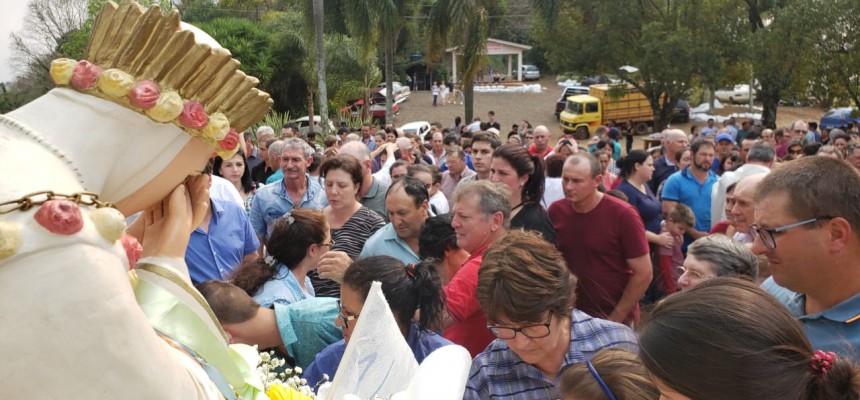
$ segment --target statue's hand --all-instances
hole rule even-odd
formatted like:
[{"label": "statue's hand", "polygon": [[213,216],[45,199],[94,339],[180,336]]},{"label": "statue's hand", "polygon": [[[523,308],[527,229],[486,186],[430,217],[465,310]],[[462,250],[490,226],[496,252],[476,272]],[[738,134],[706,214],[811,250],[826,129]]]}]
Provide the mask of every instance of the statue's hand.
[{"label": "statue's hand", "polygon": [[142,243],[143,249],[142,257],[170,257],[183,258],[193,230],[198,226],[205,216],[209,205],[208,194],[208,175],[201,175],[188,178],[184,184],[177,187],[164,199],[151,208],[144,211],[144,239]]}]

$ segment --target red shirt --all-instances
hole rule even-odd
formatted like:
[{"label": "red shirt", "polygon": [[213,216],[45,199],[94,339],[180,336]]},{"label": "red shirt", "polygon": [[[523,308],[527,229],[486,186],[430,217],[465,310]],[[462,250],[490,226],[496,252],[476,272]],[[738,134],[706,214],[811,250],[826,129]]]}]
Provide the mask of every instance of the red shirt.
[{"label": "red shirt", "polygon": [[458,322],[443,331],[444,337],[454,343],[465,347],[470,353],[473,358],[482,352],[495,337],[487,327],[487,320],[477,300],[476,291],[478,280],[478,273],[482,260],[483,253],[490,245],[485,245],[470,255],[461,268],[444,288],[448,313]]},{"label": "red shirt", "polygon": [[549,153],[553,151],[553,147],[549,145],[548,144],[545,150],[545,151],[541,153],[537,150],[535,145],[533,144],[528,147],[528,152],[533,155],[537,155],[542,159],[546,157]]},{"label": "red shirt", "polygon": [[[611,196],[604,195],[596,207],[587,213],[579,213],[574,210],[570,201],[566,199],[554,202],[547,211],[557,234],[556,245],[564,257],[568,267],[577,278],[576,298],[575,307],[595,317],[606,318],[614,311],[616,305],[621,298],[632,274],[626,260],[647,255],[649,251],[644,225],[636,209],[629,204]],[[637,304],[628,317],[627,321],[638,321],[639,309]]]}]

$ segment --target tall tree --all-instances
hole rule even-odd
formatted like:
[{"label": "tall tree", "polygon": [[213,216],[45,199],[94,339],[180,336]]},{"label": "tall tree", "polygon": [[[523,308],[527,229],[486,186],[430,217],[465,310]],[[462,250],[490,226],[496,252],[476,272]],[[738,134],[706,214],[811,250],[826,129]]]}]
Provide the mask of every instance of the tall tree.
[{"label": "tall tree", "polygon": [[[798,21],[802,21],[814,13],[813,3],[805,0],[785,0],[778,2],[760,2],[753,0],[746,0],[750,33],[751,54],[750,58],[754,73],[760,84],[758,96],[762,104],[762,124],[775,129],[779,101],[786,90],[792,86],[799,76],[810,76],[803,70],[813,67],[807,56],[814,52],[815,44],[820,38],[815,24],[798,25]],[[803,89],[805,93],[809,83],[805,83]]]},{"label": "tall tree", "polygon": [[406,24],[405,17],[414,16],[417,9],[418,0],[357,0],[344,2],[344,13],[351,16],[346,23],[350,33],[357,38],[367,56],[375,58],[375,50],[380,42],[382,43],[386,88],[386,122],[393,122],[394,116],[392,111],[394,98],[393,88],[394,74],[394,57],[400,35]]},{"label": "tall tree", "polygon": [[[328,107],[325,62],[324,29],[324,5],[323,0],[313,0],[313,18],[314,34],[316,49],[317,73],[320,107],[321,125],[324,134],[328,134]],[[313,132],[313,120],[310,120],[309,129]]]}]

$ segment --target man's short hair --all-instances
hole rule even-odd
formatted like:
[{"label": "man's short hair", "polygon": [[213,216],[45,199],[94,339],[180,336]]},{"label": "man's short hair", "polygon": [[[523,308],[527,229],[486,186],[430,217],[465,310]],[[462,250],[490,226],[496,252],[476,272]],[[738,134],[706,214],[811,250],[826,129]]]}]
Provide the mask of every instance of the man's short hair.
[{"label": "man's short hair", "polygon": [[479,270],[476,297],[489,322],[527,323],[531,322],[538,323],[545,322],[544,314],[549,312],[562,318],[569,317],[575,298],[576,278],[571,274],[558,250],[538,233],[526,230],[512,230],[500,240],[489,247],[484,254],[482,264]]},{"label": "man's short hair", "polygon": [[770,163],[774,162],[776,154],[774,148],[770,144],[762,142],[754,144],[750,149],[747,155],[747,162],[755,162]]},{"label": "man's short hair", "polygon": [[501,142],[496,136],[489,133],[484,132],[480,132],[473,135],[471,142],[472,146],[473,146],[475,142],[479,142],[480,141],[489,143],[494,150],[501,146]]},{"label": "man's short hair", "polygon": [[371,159],[371,154],[367,146],[363,142],[359,141],[352,141],[354,142],[349,142],[342,145],[339,152],[341,154],[345,153],[351,155],[363,163]]},{"label": "man's short hair", "polygon": [[708,140],[700,137],[693,140],[690,148],[691,152],[691,155],[695,156],[698,152],[701,147],[710,147],[715,150],[715,144]]},{"label": "man's short hair", "polygon": [[302,151],[305,158],[311,157],[311,156],[315,151],[307,142],[306,140],[297,137],[293,137],[283,141],[284,144],[280,154],[282,154],[284,150],[289,149],[297,149]]},{"label": "man's short hair", "polygon": [[[267,148],[269,157],[280,157],[282,154],[286,146],[284,140],[275,140],[267,145]],[[304,144],[304,141],[300,139],[296,140],[301,140]]]},{"label": "man's short hair", "polygon": [[427,219],[419,235],[419,258],[425,260],[429,258],[433,258],[440,261],[445,259],[445,252],[447,251],[459,249],[456,238],[456,233],[451,225],[452,219],[451,214],[442,214],[437,216]]},{"label": "man's short hair", "polygon": [[[785,194],[788,199],[785,211],[799,221],[826,216],[843,218],[847,220],[856,235],[860,234],[860,174],[851,166],[844,162],[826,157],[803,157],[775,169],[759,183],[755,197],[757,203],[772,195]],[[812,229],[817,224],[808,224],[798,229]]]},{"label": "man's short hair", "polygon": [[258,138],[263,135],[270,135],[274,136],[275,134],[274,130],[272,127],[264,125],[257,128],[256,133],[256,135]]},{"label": "man's short hair", "polygon": [[504,227],[508,228],[510,220],[511,208],[509,202],[510,192],[505,186],[484,180],[478,181],[471,181],[458,185],[453,195],[453,203],[457,202],[461,199],[468,196],[478,196],[478,207],[487,219],[497,212],[502,213],[503,219],[502,223]]},{"label": "man's short hair", "polygon": [[554,154],[546,158],[546,176],[552,178],[560,178],[562,174],[563,168],[566,158],[566,157],[560,154]]},{"label": "man's short hair", "polygon": [[588,162],[591,170],[591,177],[595,178],[601,175],[602,171],[601,167],[600,162],[596,156],[585,152],[581,152],[574,154],[567,158],[565,165],[569,165],[573,166],[578,165],[583,162]]},{"label": "man's short hair", "polygon": [[416,173],[423,172],[430,174],[432,180],[432,184],[440,184],[442,179],[442,173],[438,167],[420,164],[415,164],[417,165],[412,165],[407,168],[407,175],[413,177]]},{"label": "man's short hair", "polygon": [[712,267],[717,276],[736,276],[755,281],[758,275],[758,259],[747,247],[723,235],[718,234],[703,237],[696,240],[689,246],[688,253],[697,259],[709,263]]},{"label": "man's short hair", "polygon": [[253,318],[260,309],[260,305],[249,295],[245,291],[231,283],[217,280],[211,280],[197,285],[198,290],[210,306],[214,314],[221,324],[234,324],[243,323]]},{"label": "man's short hair", "polygon": [[424,202],[429,202],[429,193],[423,182],[413,177],[407,175],[400,179],[393,182],[386,193],[386,198],[394,191],[402,187],[404,191],[413,201],[416,208],[421,207]]},{"label": "man's short hair", "polygon": [[443,143],[446,147],[452,144],[460,145],[460,140],[458,136],[454,134],[449,134],[443,138]]},{"label": "man's short hair", "polygon": [[452,155],[456,155],[459,159],[464,161],[465,163],[466,155],[466,154],[462,147],[456,146],[454,147],[449,148],[449,149],[447,154],[449,158]]}]

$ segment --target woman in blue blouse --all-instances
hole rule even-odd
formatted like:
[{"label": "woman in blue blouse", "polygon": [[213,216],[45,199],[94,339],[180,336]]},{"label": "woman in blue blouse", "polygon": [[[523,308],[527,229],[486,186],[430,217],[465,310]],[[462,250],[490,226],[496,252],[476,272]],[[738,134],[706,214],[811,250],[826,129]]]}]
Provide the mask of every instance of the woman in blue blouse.
[{"label": "woman in blue blouse", "polygon": [[[357,260],[346,270],[341,287],[341,299],[339,305],[339,316],[335,324],[341,327],[344,339],[329,346],[317,355],[314,362],[307,368],[303,376],[311,387],[315,387],[326,374],[331,381],[343,356],[348,342],[359,317],[372,283],[378,280],[382,285],[382,291],[401,330],[418,363],[439,347],[452,343],[429,329],[440,325],[444,304],[442,287],[433,262],[425,261],[417,265],[404,265],[401,261],[389,256],[372,256]],[[419,321],[412,321],[417,309],[421,310]]]},{"label": "woman in blue blouse", "polygon": [[645,226],[647,240],[654,246],[663,246],[670,247],[673,243],[672,236],[667,233],[661,234],[662,208],[661,202],[650,189],[646,182],[651,180],[654,170],[652,157],[642,150],[633,150],[625,157],[618,160],[617,165],[620,170],[620,176],[624,181],[616,188],[628,196],[628,202],[637,209]]},{"label": "woman in blue blouse", "polygon": [[295,209],[280,218],[275,222],[271,236],[266,244],[267,257],[245,262],[233,273],[231,282],[244,290],[250,295],[263,307],[269,308],[275,303],[288,304],[316,296],[307,273],[316,268],[321,256],[330,249],[333,244],[328,223],[321,212],[309,209]]}]

